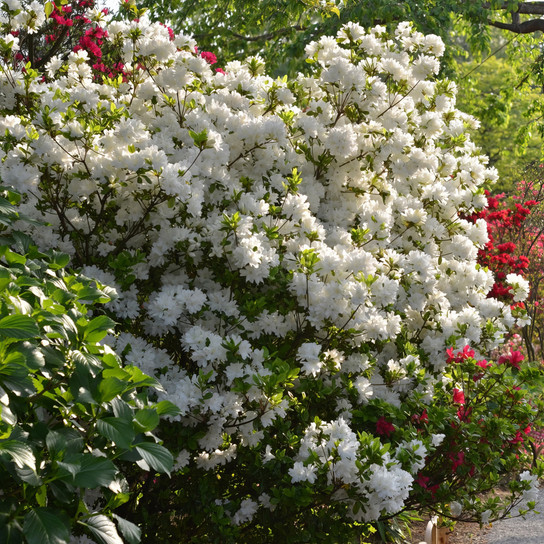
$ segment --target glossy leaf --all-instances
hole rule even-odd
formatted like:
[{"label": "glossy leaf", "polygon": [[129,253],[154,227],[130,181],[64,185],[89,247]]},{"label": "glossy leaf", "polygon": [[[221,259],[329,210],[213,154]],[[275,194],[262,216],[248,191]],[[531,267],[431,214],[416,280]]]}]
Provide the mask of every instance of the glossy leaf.
[{"label": "glossy leaf", "polygon": [[29,511],[25,517],[23,530],[28,544],[68,544],[70,537],[70,530],[66,520],[59,516],[48,508],[38,508]]}]

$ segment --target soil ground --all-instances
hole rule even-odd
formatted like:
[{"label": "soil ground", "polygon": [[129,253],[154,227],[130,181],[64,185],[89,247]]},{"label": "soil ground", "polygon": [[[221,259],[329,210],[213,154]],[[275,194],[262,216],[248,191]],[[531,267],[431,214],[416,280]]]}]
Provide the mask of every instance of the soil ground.
[{"label": "soil ground", "polygon": [[[485,527],[481,529],[477,523],[462,523],[457,523],[453,532],[448,535],[448,544],[487,544],[487,534],[491,531],[491,527]],[[412,527],[412,544],[418,544],[424,541],[427,521],[423,522],[414,523]]]}]

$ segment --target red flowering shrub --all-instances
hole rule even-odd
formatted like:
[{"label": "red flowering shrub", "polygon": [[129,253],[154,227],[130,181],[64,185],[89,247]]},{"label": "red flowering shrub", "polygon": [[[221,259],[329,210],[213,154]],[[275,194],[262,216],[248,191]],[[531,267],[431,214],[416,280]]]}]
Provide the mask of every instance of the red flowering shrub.
[{"label": "red flowering shrub", "polygon": [[[525,172],[524,179],[518,184],[513,195],[509,196],[504,194],[492,195],[488,194],[488,207],[474,215],[472,219],[483,218],[487,221],[489,241],[479,252],[479,263],[491,269],[495,275],[495,283],[488,296],[505,301],[511,301],[514,315],[517,307],[525,308],[531,321],[520,330],[529,359],[534,360],[544,342],[544,313],[541,300],[543,296],[542,283],[544,276],[544,165],[529,165]],[[505,280],[509,274],[519,274],[529,281],[530,287],[529,298],[523,303],[515,303],[512,288]]]}]

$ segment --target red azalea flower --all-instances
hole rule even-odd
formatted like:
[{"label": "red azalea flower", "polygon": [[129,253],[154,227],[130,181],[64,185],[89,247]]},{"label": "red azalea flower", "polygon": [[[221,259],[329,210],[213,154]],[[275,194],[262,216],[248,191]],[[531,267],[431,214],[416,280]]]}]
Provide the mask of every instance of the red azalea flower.
[{"label": "red azalea flower", "polygon": [[464,392],[454,387],[453,392],[453,403],[463,405],[465,402],[465,397]]},{"label": "red azalea flower", "polygon": [[456,471],[456,469],[460,466],[464,464],[465,460],[465,456],[464,452],[461,451],[456,454],[451,453],[450,452],[449,457],[452,462],[452,471]]},{"label": "red azalea flower", "polygon": [[427,489],[428,487],[427,485],[430,479],[429,477],[425,476],[420,473],[415,480],[415,484],[416,483],[422,487],[423,489]]},{"label": "red azalea flower", "polygon": [[377,434],[388,437],[395,431],[394,425],[389,422],[382,416],[378,420],[376,424],[376,430]]},{"label": "red azalea flower", "polygon": [[465,345],[463,349],[458,351],[457,353],[454,353],[453,348],[450,348],[446,350],[448,356],[447,363],[460,363],[465,360],[469,358],[473,358],[475,354],[474,350],[467,345]]},{"label": "red azalea flower", "polygon": [[458,409],[457,413],[457,417],[458,417],[460,421],[466,422],[470,422],[470,415],[472,412],[472,407],[466,408],[462,406]]},{"label": "red azalea flower", "polygon": [[216,55],[210,52],[205,51],[199,54],[208,64],[212,65],[216,63],[217,59]]},{"label": "red azalea flower", "polygon": [[518,351],[511,350],[510,354],[501,356],[498,361],[499,364],[506,364],[511,366],[519,370],[520,368],[520,363],[524,360],[524,356]]}]

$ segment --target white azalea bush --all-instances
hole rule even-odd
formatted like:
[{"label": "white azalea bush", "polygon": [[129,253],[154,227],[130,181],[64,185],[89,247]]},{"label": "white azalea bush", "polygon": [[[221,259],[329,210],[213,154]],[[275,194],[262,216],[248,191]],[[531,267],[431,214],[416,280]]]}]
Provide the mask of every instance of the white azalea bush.
[{"label": "white azalea bush", "polygon": [[[535,370],[480,365],[483,355],[500,345],[505,330],[515,322],[509,307],[486,297],[494,277],[476,264],[477,249],[487,241],[486,224],[461,218],[486,204],[482,184],[496,177],[464,131],[475,122],[455,109],[455,84],[436,78],[443,45],[438,37],[419,34],[403,23],[391,36],[380,26],[367,32],[355,24],[306,48],[313,75],[292,80],[270,78],[258,56],[216,71],[195,51],[196,43],[185,35],[171,39],[167,28],[146,19],[106,22],[99,12],[86,14],[106,31],[105,43],[123,65],[123,76],[97,78],[86,51],[51,56],[42,73],[14,59],[27,45],[28,23],[15,0],[3,5],[0,180],[25,195],[20,211],[50,225],[29,230],[42,249],[55,248],[71,254],[73,266],[118,292],[109,309],[120,330],[106,341],[128,362],[159,378],[165,390],[156,399],[172,401],[182,413],[162,427],[161,437],[178,459],[172,478],[134,475],[122,515],[141,525],[144,540],[168,542],[333,542],[369,532],[370,524],[428,504],[445,515],[498,516],[503,505],[478,496],[516,463],[515,436],[534,419],[536,411],[514,387]],[[513,483],[509,505],[532,496],[536,481],[528,473]],[[490,407],[503,404],[504,391],[511,391],[508,413]],[[446,357],[468,346],[474,349],[471,357]]]}]

